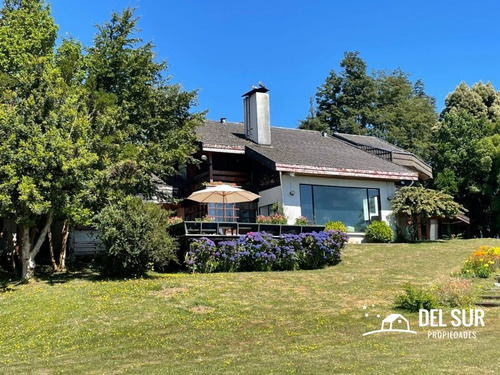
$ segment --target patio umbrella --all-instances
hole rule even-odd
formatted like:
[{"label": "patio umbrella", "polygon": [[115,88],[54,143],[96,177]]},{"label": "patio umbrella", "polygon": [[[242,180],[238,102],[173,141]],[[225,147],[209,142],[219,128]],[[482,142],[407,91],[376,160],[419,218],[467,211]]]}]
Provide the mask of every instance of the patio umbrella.
[{"label": "patio umbrella", "polygon": [[189,199],[201,203],[223,203],[223,219],[225,220],[226,216],[225,207],[226,203],[235,203],[250,202],[261,197],[258,195],[243,189],[225,184],[209,187],[205,189],[194,192],[186,199]]}]

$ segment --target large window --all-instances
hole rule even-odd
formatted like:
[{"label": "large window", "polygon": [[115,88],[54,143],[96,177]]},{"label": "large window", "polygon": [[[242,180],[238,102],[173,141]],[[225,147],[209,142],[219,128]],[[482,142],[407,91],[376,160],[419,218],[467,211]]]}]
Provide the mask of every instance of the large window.
[{"label": "large window", "polygon": [[371,221],[380,219],[380,196],[379,189],[363,188],[338,187],[315,185],[310,185],[300,184],[300,194],[302,215],[307,217],[311,223],[322,225],[329,221],[342,221],[347,228],[348,232],[364,232],[366,227]]},{"label": "large window", "polygon": [[[225,221],[228,222],[252,222],[252,223],[256,221],[256,202],[246,202],[248,203],[225,204]],[[221,222],[224,221],[224,213],[223,204],[219,203],[208,203],[207,206],[207,212],[208,216],[213,217],[217,221]]]}]

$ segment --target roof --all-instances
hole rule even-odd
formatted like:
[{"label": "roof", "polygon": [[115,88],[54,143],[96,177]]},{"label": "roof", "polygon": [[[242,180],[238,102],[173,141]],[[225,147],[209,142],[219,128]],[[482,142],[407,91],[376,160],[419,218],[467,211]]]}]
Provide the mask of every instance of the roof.
[{"label": "roof", "polygon": [[204,126],[198,128],[197,132],[203,151],[210,151],[246,154],[250,157],[275,170],[279,171],[332,176],[367,178],[391,180],[418,180],[418,174],[413,171],[394,163],[380,158],[362,150],[343,140],[335,137],[323,136],[321,132],[316,131],[286,128],[271,127],[272,146],[259,145],[249,140],[245,139],[243,123],[222,123],[215,121],[206,121]]},{"label": "roof", "polygon": [[379,138],[372,136],[357,135],[341,133],[334,133],[334,136],[352,143],[356,144],[388,151],[391,151],[408,152]]},{"label": "roof", "polygon": [[347,141],[355,146],[375,155],[391,161],[396,164],[406,167],[419,173],[419,177],[423,180],[427,180],[432,178],[432,167],[423,161],[418,157],[412,153],[407,151],[379,138],[372,136],[356,135],[341,133],[334,133],[334,137]]}]

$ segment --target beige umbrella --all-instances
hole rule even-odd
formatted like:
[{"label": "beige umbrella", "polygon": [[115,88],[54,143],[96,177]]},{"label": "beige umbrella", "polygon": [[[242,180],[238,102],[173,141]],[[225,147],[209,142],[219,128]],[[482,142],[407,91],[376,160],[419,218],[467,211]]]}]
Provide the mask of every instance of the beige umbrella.
[{"label": "beige umbrella", "polygon": [[225,210],[225,205],[228,203],[235,203],[250,202],[259,198],[260,196],[251,192],[247,191],[243,189],[225,184],[209,187],[205,189],[194,192],[186,199],[189,199],[201,203],[223,203],[223,219],[225,220],[226,213]]}]

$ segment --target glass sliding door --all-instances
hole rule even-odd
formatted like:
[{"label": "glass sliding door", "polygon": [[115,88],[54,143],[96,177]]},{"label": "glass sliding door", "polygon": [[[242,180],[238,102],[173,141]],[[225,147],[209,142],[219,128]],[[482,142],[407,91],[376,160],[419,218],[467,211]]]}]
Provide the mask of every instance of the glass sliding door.
[{"label": "glass sliding door", "polygon": [[378,189],[356,188],[301,184],[300,189],[301,205],[302,215],[307,217],[311,223],[322,225],[329,221],[342,221],[347,228],[349,232],[364,232],[365,228],[371,221],[380,219],[380,194]]},{"label": "glass sliding door", "polygon": [[309,223],[314,223],[313,206],[312,185],[302,185],[301,183],[300,188],[301,211],[301,215],[307,218]]}]

